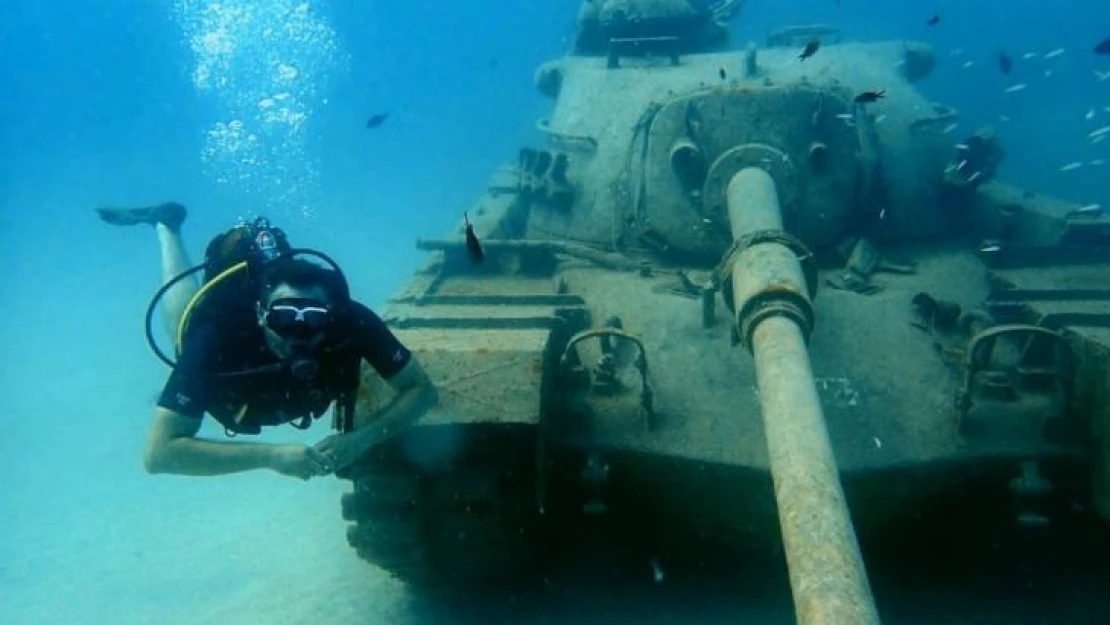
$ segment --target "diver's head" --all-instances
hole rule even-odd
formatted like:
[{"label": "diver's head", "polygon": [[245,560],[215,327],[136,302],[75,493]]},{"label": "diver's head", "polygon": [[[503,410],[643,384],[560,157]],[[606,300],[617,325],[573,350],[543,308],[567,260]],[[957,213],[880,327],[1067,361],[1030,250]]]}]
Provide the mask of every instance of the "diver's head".
[{"label": "diver's head", "polygon": [[266,266],[261,277],[261,286],[257,311],[259,324],[265,335],[267,344],[273,353],[283,359],[309,356],[324,344],[334,326],[339,308],[346,301],[346,293],[338,273],[333,270],[302,259],[294,258],[283,258]]}]

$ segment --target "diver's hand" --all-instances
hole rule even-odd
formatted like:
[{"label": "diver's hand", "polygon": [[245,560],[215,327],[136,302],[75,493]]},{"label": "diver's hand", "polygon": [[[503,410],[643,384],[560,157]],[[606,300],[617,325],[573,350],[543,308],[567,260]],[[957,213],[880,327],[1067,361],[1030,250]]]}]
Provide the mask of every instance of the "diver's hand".
[{"label": "diver's hand", "polygon": [[275,446],[271,459],[270,468],[280,474],[305,480],[315,476],[325,475],[334,470],[327,458],[315,448],[297,444]]},{"label": "diver's hand", "polygon": [[337,471],[346,467],[355,462],[366,451],[366,446],[357,433],[346,433],[329,436],[315,446],[315,450],[323,455],[330,467],[331,471]]}]

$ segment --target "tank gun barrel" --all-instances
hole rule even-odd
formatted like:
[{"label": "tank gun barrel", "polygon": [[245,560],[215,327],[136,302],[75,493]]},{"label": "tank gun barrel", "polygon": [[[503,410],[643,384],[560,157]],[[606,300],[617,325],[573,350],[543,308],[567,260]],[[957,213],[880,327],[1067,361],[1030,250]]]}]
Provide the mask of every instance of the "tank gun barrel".
[{"label": "tank gun barrel", "polygon": [[740,245],[731,274],[734,311],[743,336],[754,357],[766,440],[798,624],[806,625],[877,625],[879,620],[845,500],[805,345],[813,315],[805,277],[798,255],[784,232],[775,181],[764,169],[748,167],[734,175],[727,188],[728,215],[733,239]]}]

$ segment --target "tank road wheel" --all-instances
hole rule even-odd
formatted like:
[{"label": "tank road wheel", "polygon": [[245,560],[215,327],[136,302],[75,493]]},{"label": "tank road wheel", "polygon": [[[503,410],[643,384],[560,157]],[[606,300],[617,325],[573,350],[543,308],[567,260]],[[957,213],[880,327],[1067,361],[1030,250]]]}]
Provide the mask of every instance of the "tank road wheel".
[{"label": "tank road wheel", "polygon": [[545,544],[538,534],[537,514],[533,514],[529,472],[516,473],[502,469],[465,466],[443,474],[423,475],[382,468],[352,478],[354,490],[342,497],[342,512],[345,519],[354,523],[348,529],[348,541],[362,559],[389,572],[395,577],[416,587],[499,584],[531,578],[540,571],[539,549]]},{"label": "tank road wheel", "polygon": [[424,565],[424,556],[415,512],[419,498],[420,480],[413,475],[367,474],[352,480],[355,490],[342,496],[341,503],[343,519],[354,522],[347,530],[348,541],[360,557],[403,579],[407,579],[420,572]]}]

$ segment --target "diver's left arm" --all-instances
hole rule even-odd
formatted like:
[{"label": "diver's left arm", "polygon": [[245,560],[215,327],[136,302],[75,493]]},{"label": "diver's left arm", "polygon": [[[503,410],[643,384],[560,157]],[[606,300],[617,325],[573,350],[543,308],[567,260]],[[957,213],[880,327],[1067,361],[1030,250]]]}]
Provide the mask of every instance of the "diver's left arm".
[{"label": "diver's left arm", "polygon": [[351,433],[359,443],[361,453],[389,439],[400,430],[414,422],[422,416],[438,402],[438,392],[415,356],[411,356],[408,363],[396,374],[388,378],[387,382],[397,394],[391,402],[381,410],[376,419]]},{"label": "diver's left arm", "polygon": [[413,354],[402,369],[386,380],[397,393],[392,401],[381,410],[376,418],[352,432],[331,436],[317,445],[316,449],[334,458],[334,467],[338,469],[349,465],[370,449],[387,440],[422,416],[438,402],[438,391]]}]

